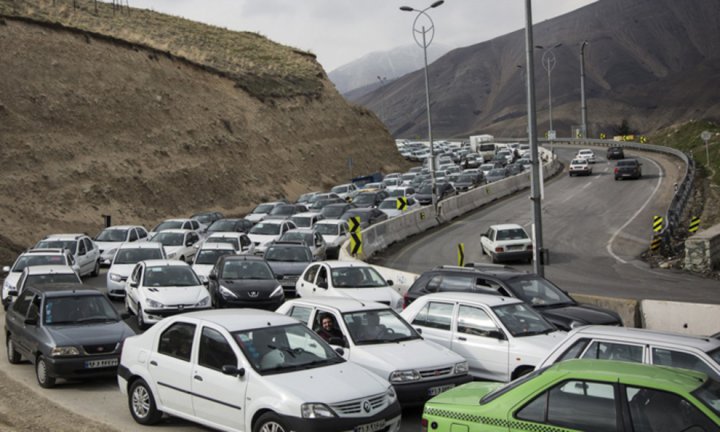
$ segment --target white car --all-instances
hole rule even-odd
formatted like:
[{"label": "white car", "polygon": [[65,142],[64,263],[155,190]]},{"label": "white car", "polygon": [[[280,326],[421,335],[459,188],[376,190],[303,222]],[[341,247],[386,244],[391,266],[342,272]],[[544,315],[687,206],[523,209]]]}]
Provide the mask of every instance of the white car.
[{"label": "white car", "polygon": [[12,266],[6,266],[2,269],[7,275],[3,283],[2,294],[2,303],[6,308],[11,300],[9,292],[16,291],[17,282],[26,267],[42,265],[59,265],[70,266],[77,272],[79,269],[69,251],[62,249],[31,249],[18,256]]},{"label": "white car", "polygon": [[574,158],[571,162],[569,166],[569,176],[580,175],[592,175],[592,168],[590,164],[587,159],[579,158]]},{"label": "white car", "polygon": [[206,242],[200,247],[192,264],[192,268],[203,283],[208,283],[208,276],[220,257],[226,255],[235,255],[237,252],[233,245],[229,243],[217,243],[210,241]]},{"label": "white car", "polygon": [[403,304],[402,296],[391,287],[393,281],[386,281],[373,267],[361,262],[323,261],[308,266],[296,283],[296,294],[301,297],[347,297],[362,301],[373,301],[387,305],[398,311],[402,310]]},{"label": "white car", "polygon": [[123,298],[126,294],[125,290],[126,282],[132,271],[138,262],[146,260],[159,259],[167,259],[163,245],[153,241],[145,242],[123,243],[118,248],[114,255],[109,268],[106,274],[106,285],[108,295],[113,298]]},{"label": "white car", "polygon": [[33,249],[59,248],[68,250],[72,255],[78,268],[78,273],[81,277],[89,275],[94,277],[98,275],[100,271],[100,253],[99,249],[92,240],[86,234],[53,234],[47,236],[38,242]]},{"label": "white car", "polygon": [[582,149],[577,152],[576,158],[588,160],[587,161],[592,164],[597,162],[596,157],[593,151],[589,149]]},{"label": "white car", "polygon": [[416,192],[414,188],[408,185],[409,186],[404,186],[388,187],[387,190],[390,197],[410,197],[414,196],[415,192]]},{"label": "white car", "polygon": [[480,165],[480,167],[479,168],[483,174],[484,179],[490,172],[491,171],[495,168],[495,164],[493,163],[487,163]]},{"label": "white car", "polygon": [[348,224],[345,220],[339,219],[325,219],[318,222],[315,226],[315,231],[321,234],[327,245],[327,253],[328,257],[337,257],[340,248],[345,241],[350,237]]},{"label": "white car", "polygon": [[408,211],[413,210],[420,207],[420,203],[413,198],[409,197],[405,198],[407,201],[407,205],[403,211],[397,208],[398,197],[390,197],[385,199],[379,204],[378,209],[386,214],[390,218],[396,217],[401,215]]},{"label": "white car", "polygon": [[481,246],[481,253],[489,255],[493,263],[497,263],[501,261],[518,260],[532,262],[533,254],[533,244],[531,239],[522,226],[515,224],[492,225],[480,238]]},{"label": "white car", "polygon": [[479,379],[507,382],[533,370],[552,349],[565,337],[566,333],[560,331],[533,309],[518,299],[475,293],[444,292],[431,294],[420,297],[407,307],[401,315],[416,328],[422,329],[423,337],[449,348],[468,360],[470,374]]},{"label": "white car", "polygon": [[576,328],[542,361],[538,364],[538,368],[550,365],[560,361],[577,358],[613,360],[642,363],[689,369],[702,372],[720,381],[720,339],[715,338],[701,337],[642,329],[610,326],[593,325]]},{"label": "white car", "polygon": [[322,220],[322,215],[318,212],[304,212],[293,215],[289,219],[299,228],[313,228],[318,221]]},{"label": "white car", "polygon": [[188,311],[211,308],[210,296],[206,288],[188,264],[177,260],[148,260],[137,263],[126,283],[126,305],[128,312],[136,315],[138,327],[143,330],[150,324],[154,324],[166,317]]},{"label": "white car", "polygon": [[[303,322],[331,344],[343,347],[343,357],[365,368],[390,381],[402,405],[421,404],[441,392],[470,381],[467,361],[459,355],[440,345],[426,340],[388,306],[372,302],[361,302],[346,298],[315,298],[290,300],[281,305],[277,312],[292,316]],[[334,331],[325,331],[321,323],[329,317],[334,324]]]},{"label": "white car", "polygon": [[160,232],[171,229],[182,229],[194,231],[199,235],[202,228],[200,222],[196,220],[192,219],[184,218],[177,218],[175,219],[169,219],[165,220],[152,229],[148,236],[148,240],[152,239]]},{"label": "white car", "polygon": [[351,201],[358,192],[358,189],[356,185],[352,183],[349,183],[336,186],[331,189],[331,192],[337,194],[341,198],[347,201]]},{"label": "white car", "polygon": [[[215,232],[211,234],[204,240],[203,244],[208,243],[226,243],[232,245],[232,246],[237,254],[254,254],[254,245],[248,234],[237,232]],[[202,248],[202,244],[196,244],[196,249]]]},{"label": "white car", "polygon": [[244,217],[245,219],[250,221],[256,223],[262,220],[266,216],[277,206],[287,204],[281,201],[277,201],[275,202],[271,202],[263,203],[254,208],[252,212]]},{"label": "white car", "polygon": [[290,230],[283,234],[279,240],[281,242],[301,242],[311,250],[314,261],[324,260],[327,256],[327,245],[322,235],[313,229],[309,228],[296,228]]},{"label": "white car", "polygon": [[179,417],[216,429],[227,431],[281,432],[306,430],[349,431],[367,432],[376,431],[397,432],[400,428],[401,410],[394,391],[387,381],[351,362],[346,361],[319,337],[297,320],[280,314],[252,309],[234,309],[197,312],[168,318],[141,335],[131,337],[125,340],[118,370],[118,382],[121,393],[127,395],[130,412],[137,423],[148,426],[157,423],[164,413]]},{"label": "white car", "polygon": [[157,242],[162,244],[168,259],[173,259],[187,262],[192,261],[197,249],[193,246],[201,240],[197,232],[184,229],[168,229],[159,233],[152,238],[152,242]]},{"label": "white car", "polygon": [[293,222],[288,220],[271,220],[259,222],[248,232],[249,239],[253,242],[255,248],[253,252],[257,255],[263,255],[270,243],[278,240],[286,232],[291,229],[297,228]]},{"label": "white car", "polygon": [[15,289],[8,292],[9,298],[17,297],[23,291],[26,286],[36,286],[61,283],[67,283],[82,284],[80,277],[72,267],[65,265],[38,265],[34,266],[25,267],[22,272],[17,281]]},{"label": "white car", "polygon": [[113,226],[105,228],[96,236],[94,240],[100,251],[101,257],[101,264],[105,266],[109,266],[116,251],[120,244],[127,243],[147,241],[148,233],[144,227],[140,226],[122,225],[124,226]]}]

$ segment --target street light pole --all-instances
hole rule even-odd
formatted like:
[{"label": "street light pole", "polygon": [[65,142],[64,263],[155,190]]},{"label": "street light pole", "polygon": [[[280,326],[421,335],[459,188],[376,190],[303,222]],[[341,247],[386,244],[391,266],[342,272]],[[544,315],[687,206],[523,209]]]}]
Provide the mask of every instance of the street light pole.
[{"label": "street light pole", "polygon": [[[552,104],[551,78],[551,74],[557,63],[556,57],[553,52],[554,49],[561,46],[563,43],[559,43],[554,46],[544,51],[541,61],[544,68],[548,74],[548,86],[549,96],[548,100],[549,112],[549,131],[554,131],[553,127]],[[543,50],[545,49],[542,45],[537,45],[536,47]],[[549,136],[549,138],[553,138]]]},{"label": "street light pole", "polygon": [[586,40],[582,42],[580,51],[581,51],[580,75],[581,97],[581,118],[582,138],[588,138],[587,129],[587,108],[585,94],[585,82],[584,59],[584,51],[588,41]]},{"label": "street light pole", "polygon": [[[413,23],[413,37],[416,43],[423,49],[424,57],[424,74],[426,93],[427,121],[428,125],[428,134],[430,149],[430,154],[431,162],[430,166],[431,176],[431,194],[433,208],[437,209],[437,199],[435,173],[436,162],[435,159],[435,152],[433,142],[431,118],[430,98],[430,94],[428,72],[427,49],[434,38],[435,32],[434,23],[426,11],[432,8],[436,8],[444,3],[444,0],[440,0],[433,3],[428,7],[422,10],[418,10],[408,6],[401,6],[400,10],[408,12],[418,12]],[[423,16],[429,25],[427,28],[424,24],[418,27],[418,20]],[[422,43],[418,38],[418,34],[422,34]],[[430,33],[429,40],[427,38],[427,33]]]},{"label": "street light pole", "polygon": [[526,58],[528,131],[528,137],[531,153],[531,197],[533,209],[534,239],[533,247],[534,251],[533,270],[539,276],[544,277],[542,215],[540,182],[540,178],[542,166],[539,160],[539,155],[537,139],[536,109],[534,79],[533,42],[531,0],[525,0],[526,24],[525,34],[526,38]]}]

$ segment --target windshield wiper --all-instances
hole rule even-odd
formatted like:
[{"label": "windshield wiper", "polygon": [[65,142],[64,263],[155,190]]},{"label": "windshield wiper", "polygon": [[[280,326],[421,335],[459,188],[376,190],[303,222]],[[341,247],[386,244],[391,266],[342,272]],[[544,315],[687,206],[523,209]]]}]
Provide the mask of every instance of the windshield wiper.
[{"label": "windshield wiper", "polygon": [[118,320],[117,318],[105,317],[90,317],[86,318],[82,318],[75,321],[77,323],[82,323],[101,322],[117,322]]},{"label": "windshield wiper", "polygon": [[406,336],[390,340],[392,341],[390,342],[399,342],[417,339],[419,337],[410,335],[411,336]]}]

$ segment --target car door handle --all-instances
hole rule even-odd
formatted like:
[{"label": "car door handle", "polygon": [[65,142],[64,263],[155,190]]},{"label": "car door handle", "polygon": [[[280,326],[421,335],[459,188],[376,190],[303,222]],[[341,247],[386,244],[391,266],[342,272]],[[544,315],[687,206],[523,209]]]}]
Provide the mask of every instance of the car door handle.
[{"label": "car door handle", "polygon": [[458,340],[462,341],[466,341],[467,340],[466,337],[458,337]]},{"label": "car door handle", "polygon": [[203,381],[203,378],[202,377],[198,375],[194,375],[194,379],[198,381]]},{"label": "car door handle", "polygon": [[158,363],[157,362],[153,360],[154,361],[150,361],[150,365],[154,366],[158,366]]}]

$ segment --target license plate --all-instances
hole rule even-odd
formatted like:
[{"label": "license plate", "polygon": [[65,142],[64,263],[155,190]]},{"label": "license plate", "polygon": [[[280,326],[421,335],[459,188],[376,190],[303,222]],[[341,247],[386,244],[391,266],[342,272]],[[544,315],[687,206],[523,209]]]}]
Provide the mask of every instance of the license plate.
[{"label": "license plate", "polygon": [[429,388],[428,391],[429,396],[435,396],[443,392],[455,387],[455,385],[453,384],[447,384],[449,385],[445,385],[433,387]]},{"label": "license plate", "polygon": [[85,368],[97,368],[117,366],[118,364],[118,359],[105,359],[103,360],[94,360],[86,361],[85,364]]},{"label": "license plate", "polygon": [[386,423],[385,420],[380,420],[375,422],[358,426],[354,428],[354,432],[374,432],[379,430],[385,427]]}]

